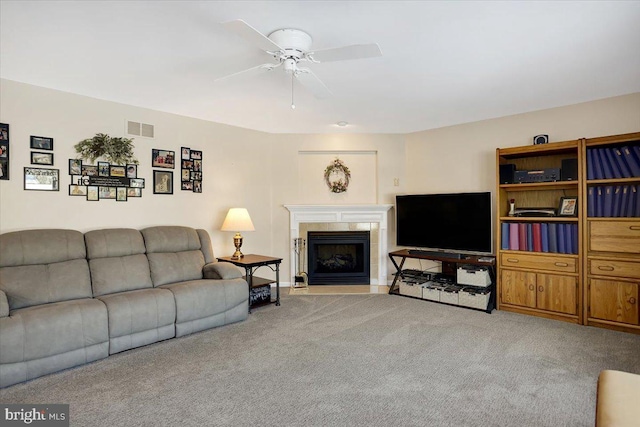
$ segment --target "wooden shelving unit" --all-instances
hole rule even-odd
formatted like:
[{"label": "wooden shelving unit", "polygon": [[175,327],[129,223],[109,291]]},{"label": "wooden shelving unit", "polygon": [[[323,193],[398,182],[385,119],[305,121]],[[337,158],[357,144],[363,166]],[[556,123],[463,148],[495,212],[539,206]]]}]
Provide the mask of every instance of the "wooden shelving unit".
[{"label": "wooden shelving unit", "polygon": [[[586,258],[583,275],[585,279],[584,296],[584,324],[640,334],[640,304],[638,300],[640,296],[640,217],[589,217],[586,203],[583,207],[582,217],[586,219],[583,231],[584,253]],[[640,132],[600,138],[585,139],[582,147],[583,158],[587,159],[587,150],[628,146],[640,144]],[[605,186],[617,186],[640,185],[640,177],[605,179],[588,179],[588,163],[582,177],[583,194],[587,194],[590,188]]]},{"label": "wooden shelving unit", "polygon": [[[500,164],[514,164],[517,170],[535,170],[549,168],[560,168],[563,160],[574,159],[578,160],[579,176],[582,163],[581,142],[577,140],[540,145],[500,149],[496,150],[497,177],[497,218],[496,222],[497,268],[497,303],[498,309],[543,317],[575,323],[582,323],[582,283],[581,276],[582,264],[580,251],[576,254],[567,254],[518,250],[511,250],[502,247],[502,223],[526,223],[569,224],[578,225],[578,236],[582,235],[581,220],[582,189],[579,180],[533,183],[501,184],[498,174]],[[558,208],[561,197],[578,196],[578,217],[518,217],[508,216],[510,199],[515,199],[516,206],[537,208],[548,207]],[[577,247],[582,248],[579,240]]]},{"label": "wooden shelving unit", "polygon": [[[497,267],[497,309],[640,334],[640,217],[588,217],[587,195],[591,187],[640,185],[640,177],[607,179],[588,179],[587,149],[640,145],[640,132],[628,134],[523,147],[496,149],[496,165],[514,163],[517,170],[530,170],[561,167],[562,159],[578,159],[578,180],[528,184],[500,184],[497,167],[497,197],[496,242],[498,246]],[[502,223],[521,223],[578,224],[578,254],[564,254],[502,249]],[[578,215],[574,217],[508,217],[509,199],[516,199],[516,206],[537,207],[557,207],[561,197],[578,196]]]}]

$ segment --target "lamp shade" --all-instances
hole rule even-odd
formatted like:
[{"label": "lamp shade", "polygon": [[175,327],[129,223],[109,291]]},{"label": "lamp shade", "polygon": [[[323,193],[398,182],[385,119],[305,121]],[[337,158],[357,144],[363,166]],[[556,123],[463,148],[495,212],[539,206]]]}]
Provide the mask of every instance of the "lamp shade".
[{"label": "lamp shade", "polygon": [[235,232],[246,231],[254,231],[255,229],[247,209],[243,208],[231,208],[228,212],[221,228],[221,231],[231,231]]}]

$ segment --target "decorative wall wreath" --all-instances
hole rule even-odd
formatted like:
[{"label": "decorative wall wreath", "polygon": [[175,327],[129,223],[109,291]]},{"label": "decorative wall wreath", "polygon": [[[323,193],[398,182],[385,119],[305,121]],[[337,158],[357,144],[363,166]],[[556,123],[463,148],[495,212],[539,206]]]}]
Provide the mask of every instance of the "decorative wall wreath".
[{"label": "decorative wall wreath", "polygon": [[324,180],[331,192],[338,193],[346,192],[351,178],[350,169],[339,159],[337,158],[327,166],[324,172]]}]

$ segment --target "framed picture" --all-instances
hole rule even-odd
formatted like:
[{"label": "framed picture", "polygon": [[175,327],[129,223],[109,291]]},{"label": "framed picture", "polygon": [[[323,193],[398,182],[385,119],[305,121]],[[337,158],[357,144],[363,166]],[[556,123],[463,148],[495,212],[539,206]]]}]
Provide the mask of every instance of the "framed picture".
[{"label": "framed picture", "polygon": [[181,190],[193,191],[193,182],[191,181],[183,181],[181,184]]},{"label": "framed picture", "polygon": [[192,169],[193,167],[193,161],[189,160],[183,160],[182,163],[182,168],[185,169]]},{"label": "framed picture", "polygon": [[126,167],[124,166],[111,165],[110,168],[110,176],[117,177],[125,177],[126,175]]},{"label": "framed picture", "polygon": [[145,179],[143,178],[135,178],[129,180],[129,186],[135,188],[145,188]]},{"label": "framed picture", "polygon": [[98,166],[92,165],[84,165],[84,163],[81,167],[81,171],[83,176],[98,176]]},{"label": "framed picture", "polygon": [[0,123],[0,180],[9,180],[9,125],[4,123]]},{"label": "framed picture", "polygon": [[70,184],[69,187],[69,195],[72,196],[82,196],[86,197],[87,195],[87,186]]},{"label": "framed picture", "polygon": [[561,197],[560,201],[560,205],[558,211],[558,216],[577,216],[577,203],[578,197]]},{"label": "framed picture", "polygon": [[97,165],[98,171],[98,176],[107,177],[111,176],[110,175],[110,164],[107,162],[98,162],[98,167]]},{"label": "framed picture", "polygon": [[181,178],[182,176],[181,181],[190,181],[190,173],[191,173],[190,169],[182,169]]},{"label": "framed picture", "polygon": [[137,178],[137,165],[135,164],[127,164],[126,169],[126,177],[129,178]]},{"label": "framed picture", "polygon": [[175,165],[175,152],[173,151],[157,149],[152,149],[152,167],[167,168],[174,169]]},{"label": "framed picture", "polygon": [[136,188],[130,187],[128,188],[127,189],[127,196],[128,198],[133,197],[142,197],[142,189],[140,188]]},{"label": "framed picture", "polygon": [[53,138],[48,137],[36,136],[30,136],[30,148],[33,149],[47,150],[52,151],[53,149],[53,142],[54,142]]},{"label": "framed picture", "polygon": [[191,150],[191,159],[196,160],[202,160],[202,151],[199,151]]},{"label": "framed picture", "polygon": [[54,154],[52,153],[45,153],[31,151],[31,164],[42,165],[47,165],[52,166],[54,163]]},{"label": "framed picture", "polygon": [[194,160],[193,163],[193,170],[197,172],[202,172],[202,160]]},{"label": "framed picture", "polygon": [[29,167],[24,167],[24,190],[53,191],[59,191],[59,169],[49,169]]},{"label": "framed picture", "polygon": [[87,201],[99,201],[99,187],[97,186],[87,186]]},{"label": "framed picture", "polygon": [[80,159],[69,159],[69,175],[81,175],[82,173],[82,160]]},{"label": "framed picture", "polygon": [[127,197],[128,193],[127,192],[128,188],[126,187],[117,187],[116,190],[116,201],[127,201]]},{"label": "framed picture", "polygon": [[193,192],[196,193],[202,193],[202,181],[195,180],[194,182],[193,180]]},{"label": "framed picture", "polygon": [[186,147],[181,147],[181,159],[184,160],[189,160],[190,158],[190,148]]},{"label": "framed picture", "polygon": [[169,171],[163,171],[153,170],[153,194],[173,194],[173,172]]},{"label": "framed picture", "polygon": [[116,199],[116,187],[107,187],[99,186],[99,199]]}]

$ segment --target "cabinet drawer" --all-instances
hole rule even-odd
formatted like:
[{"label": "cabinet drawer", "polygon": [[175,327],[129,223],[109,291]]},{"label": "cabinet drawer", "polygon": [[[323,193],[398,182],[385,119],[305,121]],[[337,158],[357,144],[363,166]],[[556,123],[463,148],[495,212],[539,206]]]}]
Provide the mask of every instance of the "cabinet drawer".
[{"label": "cabinet drawer", "polygon": [[591,275],[595,275],[617,277],[640,278],[640,262],[626,261],[593,259],[589,261],[589,272]]},{"label": "cabinet drawer", "polygon": [[594,251],[633,253],[640,253],[640,221],[589,221],[589,250]]},{"label": "cabinet drawer", "polygon": [[521,253],[511,253],[507,254],[505,253],[501,255],[501,261],[502,267],[511,267],[518,268],[535,269],[569,273],[573,273],[577,272],[577,260],[578,259],[558,256],[525,254]]}]

